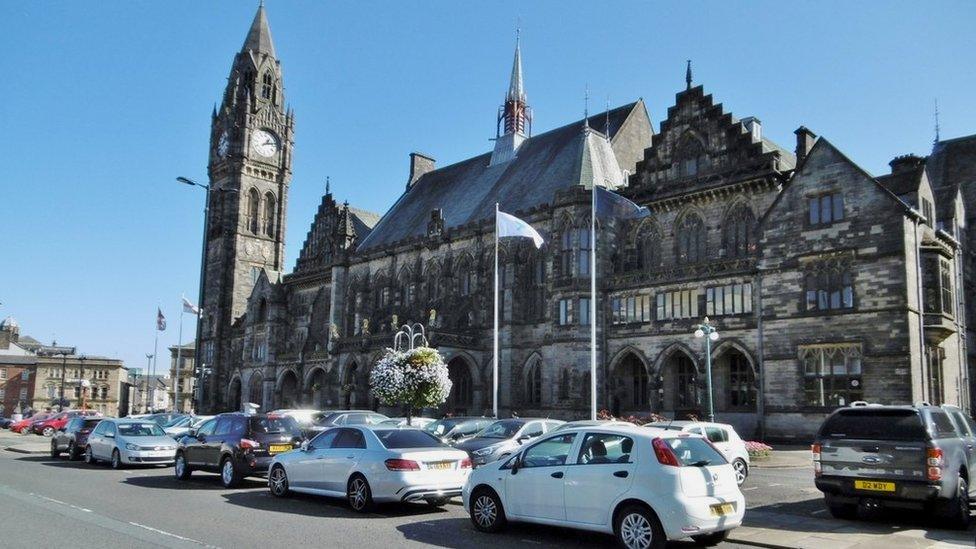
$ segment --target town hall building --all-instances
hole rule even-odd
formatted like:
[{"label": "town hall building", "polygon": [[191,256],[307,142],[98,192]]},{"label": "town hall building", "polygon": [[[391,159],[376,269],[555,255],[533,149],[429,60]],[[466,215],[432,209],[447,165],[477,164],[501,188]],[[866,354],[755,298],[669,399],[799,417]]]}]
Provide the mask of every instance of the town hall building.
[{"label": "town hall building", "polygon": [[[285,265],[284,246],[295,115],[286,105],[281,67],[262,6],[234,60],[222,102],[213,112],[209,171],[211,187],[199,358],[206,373],[203,408],[211,411],[235,409],[250,401],[266,409],[304,407],[327,409],[379,407],[368,391],[369,372],[401,324],[421,322],[447,361],[454,388],[439,413],[482,415],[491,411],[494,205],[531,223],[547,240],[540,250],[524,239],[504,239],[500,245],[500,415],[578,418],[589,416],[590,322],[598,328],[598,406],[616,415],[657,413],[670,417],[703,416],[707,400],[705,342],[694,337],[695,326],[707,316],[720,335],[710,350],[716,419],[734,424],[744,436],[809,437],[829,410],[854,402],[905,403],[924,401],[969,407],[971,377],[976,361],[967,320],[976,314],[972,303],[976,209],[976,136],[936,142],[928,156],[902,155],[891,161],[891,173],[873,177],[825,138],[801,126],[790,149],[766,139],[758,117],[736,118],[693,80],[689,64],[684,85],[655,130],[642,99],[545,131],[533,129],[518,45],[492,151],[443,166],[425,154],[411,153],[403,192],[382,216],[338,202],[327,187],[292,270]],[[597,228],[597,261],[590,262],[590,193],[595,184],[621,194],[650,210],[651,216],[635,222],[609,220]],[[597,317],[590,317],[590,273],[598,273]]]}]

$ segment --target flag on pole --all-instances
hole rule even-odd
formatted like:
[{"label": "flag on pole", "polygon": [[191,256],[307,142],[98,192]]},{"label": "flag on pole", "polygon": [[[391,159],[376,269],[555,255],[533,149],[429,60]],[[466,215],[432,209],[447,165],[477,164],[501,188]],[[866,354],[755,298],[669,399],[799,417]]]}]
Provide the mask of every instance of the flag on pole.
[{"label": "flag on pole", "polygon": [[183,312],[190,313],[199,316],[200,312],[200,309],[189,301],[184,297],[182,298]]},{"label": "flag on pole", "polygon": [[544,242],[543,237],[529,224],[521,219],[506,213],[498,211],[496,217],[497,236],[500,238],[507,237],[524,237],[531,238],[537,248],[541,248]]},{"label": "flag on pole", "polygon": [[600,218],[610,218],[627,220],[634,219],[641,219],[650,215],[648,208],[639,206],[626,198],[618,194],[599,186],[594,186],[595,196],[594,198],[596,215]]},{"label": "flag on pole", "polygon": [[157,331],[165,331],[166,327],[166,320],[163,314],[159,308],[157,308]]}]

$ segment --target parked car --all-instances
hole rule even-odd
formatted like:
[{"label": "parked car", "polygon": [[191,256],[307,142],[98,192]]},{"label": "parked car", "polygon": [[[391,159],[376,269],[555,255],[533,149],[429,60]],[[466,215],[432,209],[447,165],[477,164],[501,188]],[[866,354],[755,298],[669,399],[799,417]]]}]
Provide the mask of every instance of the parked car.
[{"label": "parked car", "polygon": [[188,480],[194,470],[219,473],[222,484],[228,488],[236,486],[244,477],[265,475],[274,456],[300,447],[305,437],[294,418],[282,415],[262,414],[251,415],[235,412],[221,414],[205,422],[194,432],[185,436],[180,440],[175,459],[174,472],[178,480]]},{"label": "parked car", "polygon": [[690,537],[701,545],[715,545],[725,540],[730,530],[740,525],[745,511],[745,501],[736,483],[734,471],[722,455],[702,437],[682,432],[645,429],[626,426],[599,426],[555,431],[520,449],[510,457],[473,470],[463,490],[462,501],[476,529],[485,532],[498,532],[509,521],[520,521],[575,528],[613,534],[625,548],[663,549],[667,541]]},{"label": "parked car", "polygon": [[31,431],[36,434],[40,434],[47,437],[51,437],[60,429],[66,425],[69,420],[77,417],[98,416],[102,416],[99,412],[92,410],[69,410],[61,412],[42,420],[36,421],[31,424]]},{"label": "parked car", "polygon": [[741,486],[745,481],[750,471],[751,463],[747,447],[742,439],[731,425],[718,423],[681,420],[680,421],[645,423],[645,427],[676,430],[705,436],[723,455],[732,466],[736,473],[736,481]]},{"label": "parked car", "polygon": [[66,452],[70,461],[79,459],[87,444],[88,436],[103,418],[99,417],[80,416],[72,418],[52,436],[51,445],[51,458],[59,458],[62,452]]},{"label": "parked car", "polygon": [[309,430],[313,433],[318,433],[335,426],[356,425],[377,425],[382,422],[391,418],[390,417],[368,410],[344,410],[331,412],[324,416],[316,420]]},{"label": "parked car", "polygon": [[183,416],[175,420],[169,424],[163,427],[164,432],[175,439],[178,439],[193,430],[199,428],[205,421],[215,417],[211,415],[203,416]]},{"label": "parked car", "polygon": [[139,417],[139,419],[154,421],[162,428],[181,417],[188,415],[186,414],[171,412],[163,412],[161,413],[157,413],[149,414]]},{"label": "parked car", "polygon": [[409,425],[406,417],[396,417],[385,420],[378,423],[377,426],[382,427],[410,427],[420,429],[422,429],[436,420],[432,418],[422,417],[411,417]]},{"label": "parked car", "polygon": [[11,418],[0,416],[0,429],[7,428],[9,428],[13,421]]},{"label": "parked car", "polygon": [[858,405],[839,409],[827,417],[821,426],[812,446],[816,487],[824,494],[826,506],[834,517],[854,519],[861,512],[872,512],[891,507],[922,509],[957,527],[967,528],[971,521],[969,506],[974,492],[969,480],[976,469],[976,442],[973,421],[957,408],[922,405],[911,406]]},{"label": "parked car", "polygon": [[458,496],[471,470],[471,462],[466,453],[452,448],[428,433],[414,429],[349,426],[329,429],[303,445],[300,451],[279,454],[272,459],[269,475],[269,489],[274,496],[283,497],[291,491],[346,498],[355,511],[366,512],[377,502],[425,501],[432,506],[442,506],[452,497]]},{"label": "parked car", "polygon": [[524,443],[557,428],[564,421],[536,418],[514,418],[495,421],[471,438],[455,444],[457,448],[468,452],[475,467],[506,457],[519,450]]},{"label": "parked car", "polygon": [[11,431],[22,433],[26,433],[30,432],[31,425],[36,421],[42,421],[52,416],[54,414],[46,413],[38,413],[33,416],[25,418],[17,422],[13,422],[9,427]]},{"label": "parked car", "polygon": [[470,416],[472,417],[456,417],[444,418],[431,423],[424,427],[425,431],[439,438],[443,441],[450,444],[473,436],[495,421],[495,418]]},{"label": "parked car", "polygon": [[85,462],[93,465],[99,461],[108,461],[115,470],[127,464],[142,465],[167,465],[173,462],[176,449],[176,445],[172,438],[168,437],[156,422],[139,419],[127,419],[107,418],[100,421],[93,431],[89,434],[85,449]]},{"label": "parked car", "polygon": [[634,426],[634,423],[613,419],[609,420],[575,420],[564,423],[558,426],[554,431],[584,427],[620,426]]}]

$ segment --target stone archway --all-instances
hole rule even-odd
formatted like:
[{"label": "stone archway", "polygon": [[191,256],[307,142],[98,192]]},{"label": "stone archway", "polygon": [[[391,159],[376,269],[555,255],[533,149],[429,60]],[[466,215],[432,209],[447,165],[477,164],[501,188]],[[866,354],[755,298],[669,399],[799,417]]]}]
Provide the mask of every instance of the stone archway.
[{"label": "stone archway", "polygon": [[645,363],[635,352],[628,350],[616,360],[611,375],[610,411],[615,416],[620,416],[626,412],[645,413],[652,410],[654,401],[652,390],[651,376]]},{"label": "stone archway", "polygon": [[452,384],[451,392],[444,406],[445,412],[457,416],[470,414],[474,405],[474,379],[471,374],[472,366],[464,357],[456,356],[448,362],[448,371]]},{"label": "stone archway", "polygon": [[300,397],[299,382],[295,373],[291,370],[286,370],[281,377],[279,383],[277,408],[294,408],[298,406]]},{"label": "stone archway", "polygon": [[306,391],[309,397],[311,407],[318,409],[323,409],[326,405],[327,400],[326,391],[328,390],[327,375],[324,369],[317,367],[312,370],[308,378],[306,385]]},{"label": "stone archway", "polygon": [[242,409],[242,386],[241,379],[235,376],[230,385],[229,392],[229,402],[231,406],[231,409],[236,411]]},{"label": "stone archway", "polygon": [[753,362],[748,353],[737,345],[728,344],[720,347],[714,355],[712,362],[712,377],[714,406],[716,411],[723,412],[756,412],[758,397],[758,386]]},{"label": "stone archway", "polygon": [[260,371],[256,371],[251,374],[248,386],[248,395],[247,393],[248,402],[259,406],[263,406],[263,376]]},{"label": "stone archway", "polygon": [[682,349],[676,349],[667,356],[661,363],[661,372],[663,393],[662,398],[662,410],[674,412],[674,417],[678,418],[693,414],[701,416],[701,398],[700,381],[696,364],[692,356]]}]

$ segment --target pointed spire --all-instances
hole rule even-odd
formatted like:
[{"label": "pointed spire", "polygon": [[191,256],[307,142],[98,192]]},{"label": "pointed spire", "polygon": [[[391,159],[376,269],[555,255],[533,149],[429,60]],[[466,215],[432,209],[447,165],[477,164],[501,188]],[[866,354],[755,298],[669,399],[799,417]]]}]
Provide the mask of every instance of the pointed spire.
[{"label": "pointed spire", "polygon": [[588,107],[589,95],[588,82],[585,86],[584,97],[584,120],[583,118],[584,126],[584,130],[589,130],[588,117],[589,119],[588,112]]},{"label": "pointed spire", "polygon": [[686,89],[691,89],[692,85],[692,78],[691,59],[687,60],[686,77],[685,76],[686,82]]},{"label": "pointed spire", "polygon": [[328,175],[326,181],[326,185],[325,194],[328,195],[326,196],[331,195],[330,186],[330,178]]},{"label": "pointed spire", "polygon": [[260,4],[253,20],[244,44],[242,48],[243,53],[249,50],[257,53],[263,53],[267,54],[273,58],[277,58],[272,40],[263,0]]},{"label": "pointed spire", "polygon": [[936,97],[935,102],[935,109],[934,113],[935,127],[935,137],[934,142],[937,143],[940,141],[940,124],[939,115],[938,100]]},{"label": "pointed spire", "polygon": [[512,70],[510,80],[510,84],[508,92],[506,96],[506,101],[519,101],[524,103],[526,99],[523,82],[522,67],[520,48],[520,29],[517,29],[516,46]]}]

